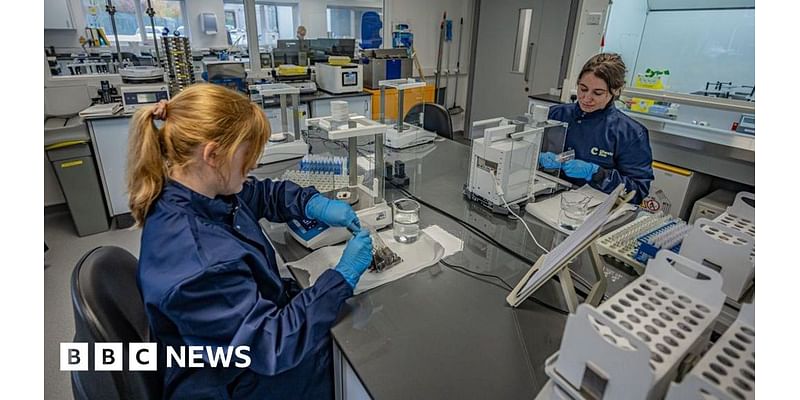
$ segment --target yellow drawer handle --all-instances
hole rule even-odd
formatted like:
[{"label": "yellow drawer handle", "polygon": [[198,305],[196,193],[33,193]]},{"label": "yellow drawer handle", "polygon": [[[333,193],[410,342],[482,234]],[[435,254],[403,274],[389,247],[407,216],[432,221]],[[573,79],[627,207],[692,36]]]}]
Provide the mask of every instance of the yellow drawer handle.
[{"label": "yellow drawer handle", "polygon": [[83,164],[83,160],[73,160],[75,161],[70,161],[62,163],[61,164],[61,168],[67,168],[72,167],[79,166]]},{"label": "yellow drawer handle", "polygon": [[685,176],[690,176],[692,173],[692,171],[688,170],[678,167],[662,163],[657,161],[653,161],[652,166],[659,169],[670,172]]}]

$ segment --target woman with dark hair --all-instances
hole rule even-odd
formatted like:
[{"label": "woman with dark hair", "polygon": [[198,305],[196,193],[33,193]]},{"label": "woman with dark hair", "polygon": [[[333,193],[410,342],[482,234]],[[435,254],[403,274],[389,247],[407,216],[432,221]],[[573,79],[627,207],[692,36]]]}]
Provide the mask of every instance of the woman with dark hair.
[{"label": "woman with dark hair", "polygon": [[539,158],[540,166],[549,169],[561,169],[568,180],[581,186],[586,183],[599,190],[608,193],[623,182],[627,191],[636,190],[632,203],[638,204],[649,193],[650,183],[654,178],[652,167],[652,155],[647,128],[618,110],[614,105],[614,100],[618,98],[625,83],[625,64],[617,53],[601,53],[588,60],[578,76],[578,99],[576,103],[559,105],[551,107],[548,118],[568,123],[565,148],[575,150],[575,159],[559,164],[554,153],[542,153]]}]

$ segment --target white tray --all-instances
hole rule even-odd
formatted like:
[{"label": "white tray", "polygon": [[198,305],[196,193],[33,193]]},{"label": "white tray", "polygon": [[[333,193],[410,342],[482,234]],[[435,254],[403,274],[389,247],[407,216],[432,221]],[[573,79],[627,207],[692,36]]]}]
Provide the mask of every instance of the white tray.
[{"label": "white tray", "polygon": [[[421,270],[438,262],[445,254],[445,248],[422,229],[417,240],[410,244],[402,244],[395,241],[391,228],[378,233],[386,245],[404,260],[400,263],[382,272],[372,272],[368,271],[363,274],[354,290],[354,294],[359,294]],[[322,248],[295,262],[287,263],[287,265],[293,268],[299,279],[305,279],[312,285],[323,272],[336,267],[343,252],[345,245],[336,245]]]}]

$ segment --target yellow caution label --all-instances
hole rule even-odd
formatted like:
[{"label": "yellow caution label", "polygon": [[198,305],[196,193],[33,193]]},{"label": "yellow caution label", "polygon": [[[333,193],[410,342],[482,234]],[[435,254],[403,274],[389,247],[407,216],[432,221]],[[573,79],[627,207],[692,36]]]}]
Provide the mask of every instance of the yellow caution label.
[{"label": "yellow caution label", "polygon": [[685,176],[690,176],[692,173],[692,171],[688,170],[678,167],[662,163],[657,161],[653,161],[652,166],[659,169],[670,172]]},{"label": "yellow caution label", "polygon": [[83,160],[73,160],[75,161],[70,161],[61,163],[61,168],[67,168],[72,167],[79,166],[83,164]]}]

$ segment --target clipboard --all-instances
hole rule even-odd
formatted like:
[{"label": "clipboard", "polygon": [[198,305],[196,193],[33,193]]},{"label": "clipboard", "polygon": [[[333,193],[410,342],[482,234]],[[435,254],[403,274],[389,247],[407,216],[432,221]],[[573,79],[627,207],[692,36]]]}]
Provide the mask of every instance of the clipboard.
[{"label": "clipboard", "polygon": [[577,296],[568,267],[569,263],[582,252],[589,249],[596,281],[592,286],[586,300],[588,304],[598,305],[605,291],[607,282],[603,269],[603,265],[594,243],[601,233],[610,216],[626,205],[629,200],[635,195],[634,191],[623,194],[625,184],[621,184],[609,194],[604,202],[597,206],[581,226],[547,254],[539,258],[513,289],[506,298],[507,303],[513,307],[517,307],[553,277],[558,274],[567,305],[572,314],[576,311],[578,304]]}]

